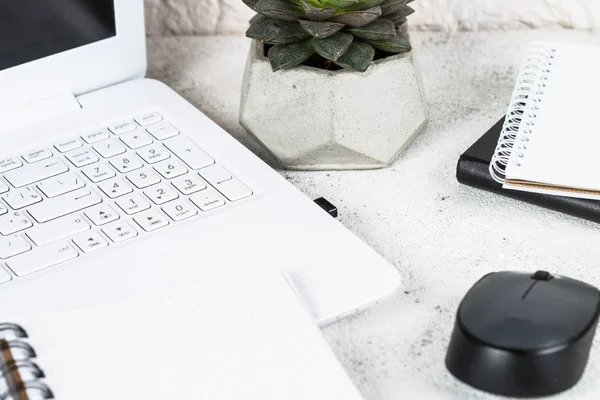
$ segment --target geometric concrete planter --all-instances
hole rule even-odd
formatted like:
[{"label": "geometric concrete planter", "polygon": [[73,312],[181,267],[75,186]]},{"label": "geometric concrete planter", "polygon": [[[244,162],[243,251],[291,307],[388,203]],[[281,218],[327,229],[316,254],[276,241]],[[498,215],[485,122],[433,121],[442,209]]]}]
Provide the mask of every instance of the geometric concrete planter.
[{"label": "geometric concrete planter", "polygon": [[297,67],[273,72],[269,62],[265,56],[262,43],[253,40],[245,72],[240,113],[240,124],[270,151],[285,168],[303,170],[371,169],[386,167],[426,125],[427,116],[420,78],[413,62],[412,52],[392,56],[376,61],[363,73],[345,70],[329,71],[301,65]]}]

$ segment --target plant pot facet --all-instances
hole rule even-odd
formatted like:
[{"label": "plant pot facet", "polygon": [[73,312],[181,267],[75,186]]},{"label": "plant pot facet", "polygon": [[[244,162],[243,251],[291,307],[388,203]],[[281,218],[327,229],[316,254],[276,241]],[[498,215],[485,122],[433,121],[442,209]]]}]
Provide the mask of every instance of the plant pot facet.
[{"label": "plant pot facet", "polygon": [[388,165],[426,125],[427,117],[419,76],[413,62],[412,52],[392,56],[376,61],[363,73],[343,70],[339,71],[328,71],[305,66],[273,72],[264,52],[262,43],[253,40],[245,72],[240,115],[240,122],[244,128],[264,145],[286,168],[303,170],[360,169],[380,168]]}]

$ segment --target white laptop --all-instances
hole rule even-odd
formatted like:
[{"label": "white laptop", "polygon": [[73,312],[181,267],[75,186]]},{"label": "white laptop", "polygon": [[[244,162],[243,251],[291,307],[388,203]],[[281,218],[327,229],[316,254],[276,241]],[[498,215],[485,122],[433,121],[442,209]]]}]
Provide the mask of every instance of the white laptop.
[{"label": "white laptop", "polygon": [[204,278],[224,270],[245,271],[271,264],[288,272],[317,322],[325,323],[360,309],[395,291],[401,281],[396,269],[171,89],[156,81],[143,79],[146,68],[143,0],[21,0],[2,2],[0,16],[0,308],[20,313],[52,312],[101,304],[107,300],[145,293]]}]

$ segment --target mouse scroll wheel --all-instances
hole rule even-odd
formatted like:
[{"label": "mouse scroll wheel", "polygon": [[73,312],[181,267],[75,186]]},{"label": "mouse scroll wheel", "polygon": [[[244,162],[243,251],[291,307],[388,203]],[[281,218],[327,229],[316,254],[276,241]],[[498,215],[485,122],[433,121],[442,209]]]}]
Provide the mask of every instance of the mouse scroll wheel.
[{"label": "mouse scroll wheel", "polygon": [[537,271],[531,276],[531,280],[532,279],[540,281],[549,281],[554,278],[553,277],[549,272],[545,271]]}]

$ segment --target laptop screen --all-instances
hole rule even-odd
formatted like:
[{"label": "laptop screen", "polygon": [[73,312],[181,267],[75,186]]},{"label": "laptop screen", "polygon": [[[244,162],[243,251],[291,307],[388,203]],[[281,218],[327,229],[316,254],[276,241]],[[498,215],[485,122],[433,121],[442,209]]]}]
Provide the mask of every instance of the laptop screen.
[{"label": "laptop screen", "polygon": [[116,35],[116,28],[114,0],[0,0],[0,70],[9,68],[112,37]]}]

